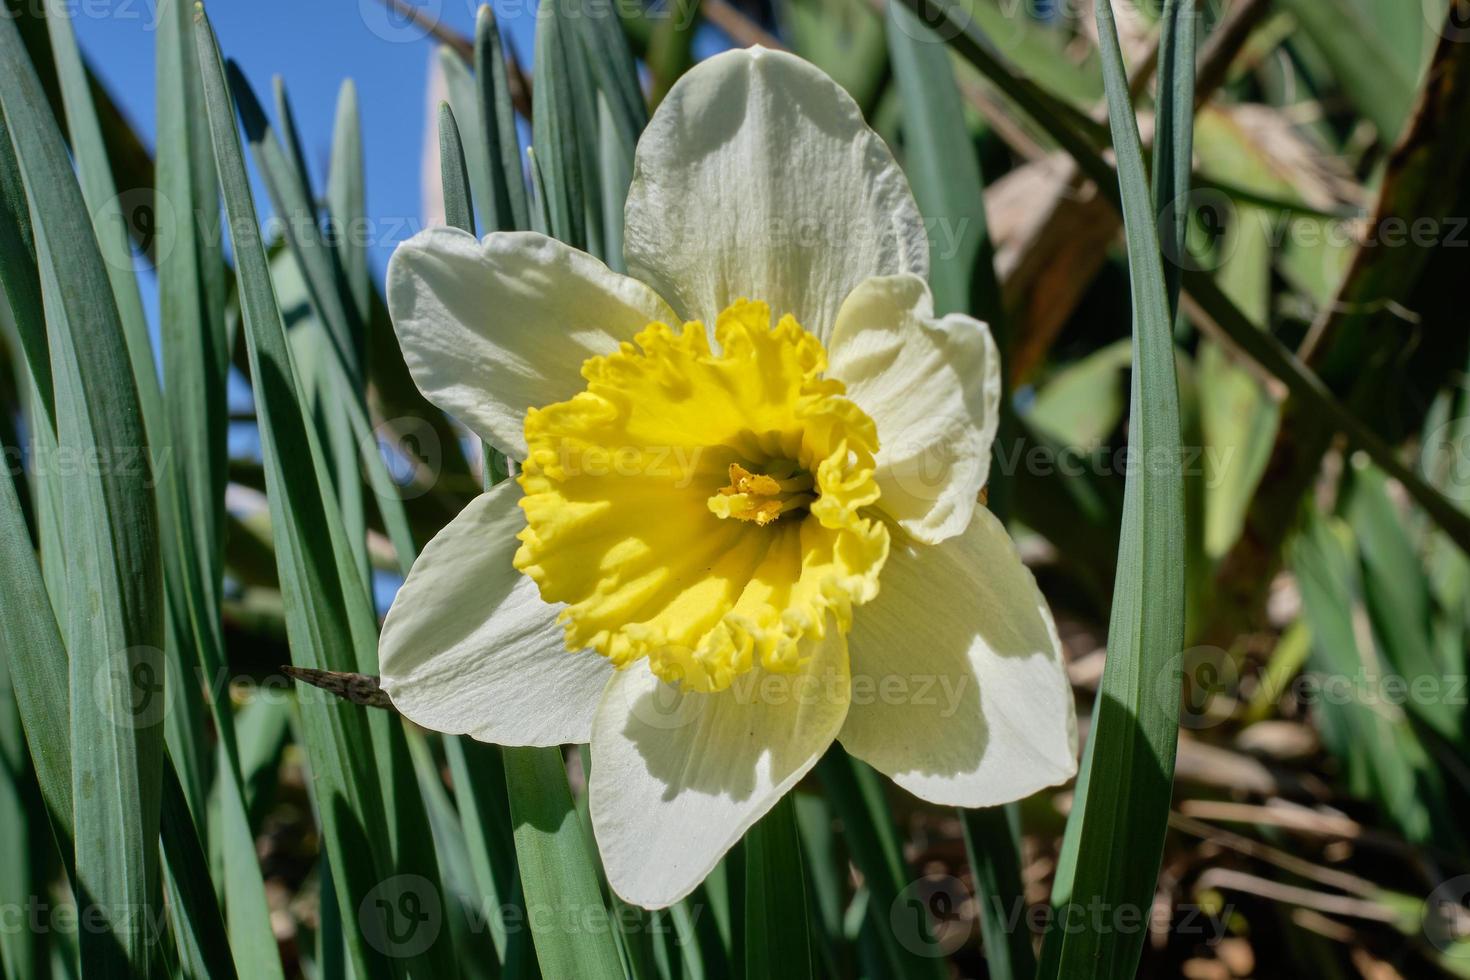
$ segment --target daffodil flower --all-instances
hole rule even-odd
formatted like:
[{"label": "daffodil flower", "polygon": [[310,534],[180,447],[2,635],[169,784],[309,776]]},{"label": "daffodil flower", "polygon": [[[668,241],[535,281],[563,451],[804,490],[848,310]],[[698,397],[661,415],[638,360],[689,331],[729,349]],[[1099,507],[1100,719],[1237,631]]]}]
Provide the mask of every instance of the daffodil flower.
[{"label": "daffodil flower", "polygon": [[654,909],[682,899],[835,741],[915,795],[935,803],[980,807],[1016,800],[1075,773],[1074,707],[1051,614],[1001,523],[976,501],[988,475],[1000,388],[996,349],[985,325],[964,315],[933,315],[926,232],[904,175],[852,100],[829,77],[794,56],[754,48],[714,56],[683,76],[657,110],[638,144],[625,221],[626,276],[542,234],[425,230],[398,248],[388,270],[388,303],[407,364],[424,395],[522,465],[519,474],[477,498],[426,546],[388,613],[381,637],[382,682],[400,712],[424,727],[511,746],[591,742],[590,814],[610,884],[625,900]]}]

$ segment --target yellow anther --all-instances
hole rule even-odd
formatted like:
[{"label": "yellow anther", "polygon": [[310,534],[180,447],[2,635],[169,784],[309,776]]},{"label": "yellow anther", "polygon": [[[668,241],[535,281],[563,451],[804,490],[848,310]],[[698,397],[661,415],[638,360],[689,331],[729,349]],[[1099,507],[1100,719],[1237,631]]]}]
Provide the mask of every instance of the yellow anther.
[{"label": "yellow anther", "polygon": [[784,514],[810,505],[816,498],[812,492],[814,481],[809,473],[801,473],[781,480],[765,473],[753,473],[736,462],[729,465],[730,484],[721,488],[708,502],[711,511],[721,518],[732,518],[753,522],[760,526],[770,524]]}]

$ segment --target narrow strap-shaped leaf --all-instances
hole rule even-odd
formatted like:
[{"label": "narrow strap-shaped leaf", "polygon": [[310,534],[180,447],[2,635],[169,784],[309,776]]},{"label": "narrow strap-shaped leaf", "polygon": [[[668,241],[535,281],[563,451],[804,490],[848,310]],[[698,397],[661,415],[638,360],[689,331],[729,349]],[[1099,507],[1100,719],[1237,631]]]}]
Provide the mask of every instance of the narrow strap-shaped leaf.
[{"label": "narrow strap-shaped leaf", "polygon": [[438,114],[438,132],[444,207],[446,224],[475,234],[472,197],[461,135],[451,106],[446,102],[440,102]]},{"label": "narrow strap-shaped leaf", "polygon": [[357,336],[359,364],[366,358],[366,325],[371,315],[371,294],[373,287],[365,240],[367,216],[365,189],[366,176],[357,90],[352,80],[347,78],[340,87],[336,112],[326,194],[331,233],[327,241],[337,250],[348,295],[356,311],[356,322],[365,334]]},{"label": "narrow strap-shaped leaf", "polygon": [[[50,886],[55,839],[45,805],[38,786],[11,681],[9,664],[5,656],[0,654],[0,825],[5,831],[0,837],[0,903],[7,909],[23,909]],[[0,932],[0,971],[9,977],[45,977],[44,965],[50,957],[48,930],[20,927],[15,923]]]},{"label": "narrow strap-shaped leaf", "polygon": [[745,835],[746,886],[744,912],[745,946],[745,976],[751,980],[763,980],[770,977],[798,978],[814,976],[805,879],[793,800],[788,793]]},{"label": "narrow strap-shaped leaf", "polygon": [[[948,247],[931,255],[931,279],[937,313],[971,312],[990,323],[1005,366],[1008,333],[985,209],[983,176],[965,120],[963,104],[948,50],[912,10],[896,2],[888,5],[888,40],[895,79],[904,107],[905,164],[922,214]],[[1028,932],[1006,927],[1012,903],[1023,900],[1018,839],[1009,822],[1019,814],[1011,807],[960,811],[962,825],[981,903],[979,912],[988,970],[998,980],[1031,977],[1036,969]],[[1003,519],[1010,499],[1010,479],[1003,466],[995,465],[988,486],[987,505]],[[999,432],[1001,449],[1012,444],[1015,432],[1009,402],[1009,383],[1004,383]],[[1009,374],[1002,368],[1003,383]]]},{"label": "narrow strap-shaped leaf", "polygon": [[887,36],[896,87],[904,109],[900,123],[905,148],[904,164],[918,204],[931,230],[931,281],[937,314],[966,311],[993,323],[1003,315],[989,242],[983,194],[984,185],[949,52],[936,34],[909,8],[897,3],[888,4]]},{"label": "narrow strap-shaped leaf", "polygon": [[573,977],[600,980],[622,977],[622,967],[609,929],[567,931],[556,925],[568,911],[582,917],[603,906],[592,854],[568,786],[563,760],[559,748],[506,748],[503,753],[516,849],[527,908],[541,912],[530,923],[542,974],[547,977]]},{"label": "narrow strap-shaped leaf", "polygon": [[899,975],[910,977],[940,977],[948,975],[941,959],[914,954],[898,939],[888,915],[913,877],[903,858],[901,842],[875,771],[847,754],[840,746],[833,746],[819,762],[817,770],[834,810],[842,822],[845,840],[853,861],[873,896],[873,907],[880,910],[869,930],[876,938],[890,969]]},{"label": "narrow strap-shaped leaf", "polygon": [[[240,308],[246,336],[287,626],[293,656],[312,668],[349,669],[356,664],[355,646],[371,642],[373,614],[345,541],[332,495],[325,491],[321,450],[301,415],[296,379],[262,244],[225,75],[207,18],[199,13],[195,32],[207,111],[236,261]],[[357,977],[388,977],[396,972],[382,945],[390,926],[370,892],[392,875],[382,842],[389,839],[368,725],[360,713],[306,697],[301,704],[302,728],[312,766],[314,795],[344,910],[348,951]]]},{"label": "narrow strap-shaped leaf", "polygon": [[35,231],[57,403],[58,442],[61,449],[108,462],[68,480],[62,536],[67,555],[64,635],[70,659],[69,683],[76,866],[72,883],[80,901],[114,912],[106,929],[83,930],[79,938],[83,969],[93,976],[147,975],[156,954],[143,931],[124,927],[120,910],[146,915],[156,902],[159,775],[162,749],[162,725],[136,713],[133,681],[144,674],[161,680],[162,592],[158,527],[142,410],[106,265],[66,148],[12,18],[0,22],[0,96],[37,226]]},{"label": "narrow strap-shaped leaf", "polygon": [[320,232],[307,175],[297,167],[272,130],[260,104],[242,73],[232,63],[227,70],[248,140],[277,212],[286,216],[286,240],[301,269],[312,306],[332,341],[330,348],[334,356],[327,359],[384,520],[385,526],[395,547],[401,571],[406,574],[417,551],[400,496],[379,451],[360,385],[359,367],[352,353],[364,328],[357,322],[352,296],[347,292],[336,253]]},{"label": "narrow strap-shaped leaf", "polygon": [[474,67],[479,95],[480,137],[483,141],[489,184],[492,189],[490,201],[481,205],[487,212],[487,230],[527,230],[530,226],[524,174],[504,51],[493,11],[488,4],[482,4],[477,12],[474,54]]},{"label": "narrow strap-shaped leaf", "polygon": [[[168,718],[170,747],[177,765],[186,750],[193,755],[192,778],[204,767],[204,756],[182,742],[205,729],[188,709],[196,709],[202,679],[217,741],[216,775],[225,913],[235,967],[239,975],[266,980],[283,976],[248,814],[233,713],[228,695],[220,605],[223,569],[223,536],[227,427],[225,383],[229,362],[229,339],[224,317],[225,273],[220,224],[211,218],[220,212],[217,171],[204,102],[197,48],[192,38],[192,5],[185,0],[165,0],[159,5],[156,48],[158,115],[156,234],[167,243],[156,251],[160,328],[165,376],[164,402],[172,440],[173,510],[165,515],[175,521],[176,558],[167,570],[169,613],[173,628],[170,665],[184,685]],[[191,801],[195,821],[202,827],[205,813],[197,801]]]},{"label": "narrow strap-shaped leaf", "polygon": [[[1270,334],[1262,330],[1228,298],[1208,273],[1188,269],[1182,277],[1184,290],[1242,352],[1272,376],[1280,380],[1307,409],[1328,418],[1332,427],[1394,478],[1466,554],[1470,554],[1470,516],[1459,510],[1417,473],[1403,464],[1391,446],[1333,395],[1322,379]],[[1117,174],[1067,112],[1054,113],[1027,82],[987,50],[985,40],[955,0],[902,0],[907,6],[945,18],[946,31],[954,30],[950,44],[1005,94],[1033,122],[1050,135],[1066,151],[1109,201],[1121,208]]]},{"label": "narrow strap-shaped leaf", "polygon": [[1036,959],[1024,911],[1026,907],[1020,867],[1019,809],[1014,806],[961,810],[965,844],[972,866],[987,966],[990,976],[997,978],[1029,978],[1036,976]]},{"label": "narrow strap-shaped leaf", "polygon": [[[1181,205],[1189,191],[1193,164],[1193,127],[1196,86],[1195,73],[1195,46],[1197,14],[1196,0],[1166,0],[1163,15],[1158,60],[1159,93],[1157,115],[1161,121],[1155,144],[1152,175],[1155,205],[1161,219],[1159,238],[1172,256],[1186,255],[1186,237],[1191,209]],[[1177,315],[1181,266],[1173,261],[1163,266],[1171,315]],[[1172,226],[1166,226],[1162,220],[1172,214]]]},{"label": "narrow strap-shaped leaf", "polygon": [[70,729],[67,693],[68,657],[19,504],[9,467],[0,467],[0,568],[5,579],[0,586],[0,618],[6,625],[0,632],[0,653],[8,666],[11,683],[38,782],[62,856],[70,864],[72,856],[73,799],[69,740],[55,735]]},{"label": "narrow strap-shaped leaf", "polygon": [[548,234],[576,248],[584,249],[588,246],[585,209],[584,177],[577,135],[578,118],[573,89],[573,63],[575,38],[564,7],[566,0],[548,0],[538,11],[534,70],[533,109],[536,122],[533,131],[534,165],[533,176],[539,180],[539,198],[548,219]]},{"label": "narrow strap-shaped leaf", "polygon": [[27,200],[5,117],[0,114],[0,283],[11,310],[23,357],[38,391],[42,423],[53,429],[54,393],[40,292],[39,274],[37,270]]},{"label": "narrow strap-shaped leaf", "polygon": [[638,136],[648,122],[648,111],[638,77],[637,67],[616,10],[612,8],[588,9],[576,21],[579,37],[594,80],[599,90],[608,98],[615,129],[621,138],[630,157]]},{"label": "narrow strap-shaped leaf", "polygon": [[621,273],[627,272],[624,254],[624,212],[632,177],[633,155],[626,145],[611,112],[609,102],[605,95],[598,93],[598,135],[597,150],[601,214],[600,221],[603,231],[603,246],[604,260],[611,270]]},{"label": "narrow strap-shaped leaf", "polygon": [[169,912],[184,974],[192,980],[229,980],[237,976],[229,941],[209,872],[209,862],[199,839],[177,770],[166,755],[162,783],[161,828],[166,887],[169,898]]},{"label": "narrow strap-shaped leaf", "polygon": [[[1058,922],[1069,924],[1048,934],[1040,976],[1133,976],[1142,952],[1143,932],[1107,928],[1075,913],[1092,908],[1135,909],[1141,915],[1151,907],[1167,824],[1178,733],[1179,687],[1167,679],[1178,673],[1184,626],[1184,512],[1180,425],[1172,330],[1156,217],[1111,4],[1111,0],[1096,5],[1100,44],[1128,246],[1133,305],[1133,365],[1129,420],[1130,446],[1145,463],[1128,473],[1106,663],[1052,895]],[[1168,140],[1169,117],[1163,117],[1161,140]]]}]

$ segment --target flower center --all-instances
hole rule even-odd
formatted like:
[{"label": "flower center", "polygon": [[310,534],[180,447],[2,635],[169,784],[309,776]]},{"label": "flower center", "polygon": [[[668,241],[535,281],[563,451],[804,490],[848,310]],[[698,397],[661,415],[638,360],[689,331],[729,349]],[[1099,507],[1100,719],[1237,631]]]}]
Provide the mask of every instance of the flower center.
[{"label": "flower center", "polygon": [[821,377],[827,358],[819,341],[787,316],[774,325],[766,304],[739,300],[718,317],[713,341],[702,324],[650,324],[615,354],[589,359],[581,368],[588,388],[570,400],[527,412],[525,430],[529,453],[520,475],[526,523],[515,565],[535,581],[545,602],[566,604],[561,616],[570,650],[594,649],[622,667],[644,657],[658,677],[703,691],[721,690],[748,670],[796,671],[829,628],[847,631],[853,606],[872,599],[888,547],[888,529],[866,511],[880,494],[872,473],[877,436],[872,420],[847,398],[841,381]]},{"label": "flower center", "polygon": [[730,483],[708,499],[709,510],[720,517],[751,521],[763,527],[790,513],[800,513],[816,500],[814,480],[811,474],[799,470],[795,461],[780,461],[767,473],[752,473],[738,463],[731,463],[729,469]]}]

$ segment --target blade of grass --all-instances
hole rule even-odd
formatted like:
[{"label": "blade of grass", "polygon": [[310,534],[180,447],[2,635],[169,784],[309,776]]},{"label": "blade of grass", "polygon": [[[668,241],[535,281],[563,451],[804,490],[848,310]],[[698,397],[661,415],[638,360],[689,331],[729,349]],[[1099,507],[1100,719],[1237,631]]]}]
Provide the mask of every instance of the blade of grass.
[{"label": "blade of grass", "polygon": [[[339,90],[326,194],[331,230],[329,242],[337,248],[349,295],[353,301],[359,323],[366,324],[370,316],[372,284],[365,239],[367,224],[365,189],[365,167],[357,89],[352,79],[345,79]],[[365,358],[366,353],[360,336],[359,358]]]},{"label": "blade of grass", "polygon": [[1036,977],[1036,959],[1029,930],[1024,926],[1025,918],[1015,916],[1026,907],[1020,860],[1020,809],[1014,805],[961,811],[965,844],[973,869],[987,968],[996,979]]},{"label": "blade of grass", "polygon": [[208,860],[195,829],[195,823],[178,774],[170,759],[166,758],[163,772],[161,818],[162,848],[169,913],[178,947],[183,974],[193,980],[231,980],[237,975],[228,937],[210,876]]},{"label": "blade of grass", "polygon": [[[19,910],[34,904],[34,897],[47,887],[54,837],[35,776],[13,690],[6,657],[0,656],[0,828],[0,901],[5,908]],[[44,977],[50,944],[45,929],[11,927],[0,931],[0,971],[10,977]]]},{"label": "blade of grass", "polygon": [[524,230],[530,227],[524,174],[504,52],[496,21],[489,4],[482,4],[477,13],[474,47],[475,76],[478,83],[480,124],[491,193],[490,201],[481,206],[487,209],[487,229],[501,231]]},{"label": "blade of grass", "polygon": [[[196,17],[196,37],[209,121],[236,259],[240,307],[246,335],[281,583],[293,656],[311,668],[343,670],[357,666],[357,651],[375,645],[374,614],[350,554],[333,496],[326,491],[321,450],[300,412],[298,387],[262,244],[223,66],[209,22],[201,11]],[[399,967],[384,954],[401,935],[389,931],[384,908],[374,901],[374,889],[391,877],[393,864],[383,844],[390,839],[368,722],[356,708],[327,703],[315,695],[301,698],[300,713],[313,776],[312,788],[337,886],[348,955],[359,978],[392,976]],[[431,971],[433,962],[411,957]]]},{"label": "blade of grass", "polygon": [[[999,349],[1006,352],[1009,333],[995,268],[983,193],[984,184],[975,149],[964,121],[964,107],[947,48],[911,9],[893,2],[888,7],[888,41],[895,79],[904,108],[901,124],[905,140],[905,163],[922,213],[931,222],[946,222],[959,236],[948,253],[932,257],[930,279],[934,291],[936,313],[973,312],[990,323]],[[988,970],[998,980],[1035,975],[1035,958],[1027,932],[1005,927],[1006,910],[1024,894],[1020,877],[1019,840],[1004,809],[960,811],[966,844],[981,898],[980,917]],[[989,483],[987,505],[1003,517],[1010,501],[1010,482],[1002,466],[996,465]],[[1008,391],[1002,396],[1000,446],[1007,446],[1015,436]]]},{"label": "blade of grass", "polygon": [[133,678],[162,672],[162,588],[156,508],[140,402],[106,265],[66,148],[12,18],[0,25],[0,96],[37,225],[36,238],[56,389],[59,447],[107,463],[68,481],[63,538],[67,552],[65,626],[70,665],[72,769],[76,863],[73,883],[79,905],[94,905],[106,916],[108,929],[85,930],[79,938],[84,969],[97,975],[148,974],[157,956],[144,931],[122,927],[122,914],[146,914],[157,903],[157,847],[162,726],[135,713]]},{"label": "blade of grass", "polygon": [[[1179,409],[1170,313],[1157,222],[1110,0],[1095,8],[1127,239],[1134,317],[1129,431],[1131,448],[1147,463],[1128,473],[1106,663],[1052,896],[1061,923],[1074,924],[1080,908],[1132,909],[1140,916],[1151,908],[1169,809],[1178,733],[1179,688],[1176,682],[1184,627],[1184,511]],[[1053,929],[1043,950],[1041,977],[1132,976],[1141,957],[1143,933],[1106,928],[1088,921],[1080,928]],[[1171,116],[1161,116],[1160,144],[1173,140]]]},{"label": "blade of grass", "polygon": [[39,395],[38,402],[42,417],[37,421],[54,431],[54,392],[40,291],[28,205],[8,125],[0,114],[0,282],[12,312],[22,357]]},{"label": "blade of grass", "polygon": [[[1208,273],[1187,270],[1183,276],[1183,288],[1204,316],[1208,318],[1251,360],[1288,387],[1292,397],[1302,401],[1305,412],[1322,416],[1356,448],[1363,450],[1384,470],[1403,484],[1406,490],[1463,551],[1470,555],[1470,516],[1462,512],[1399,459],[1391,446],[1341,402],[1313,371],[1275,337],[1258,327],[1227,297]],[[942,18],[947,33],[954,30],[950,44],[1008,96],[1016,106],[1072,156],[1081,170],[1115,207],[1121,207],[1117,173],[1066,113],[1053,113],[1024,80],[986,50],[986,42],[953,0],[902,0],[910,8]]]},{"label": "blade of grass", "polygon": [[447,225],[475,234],[473,207],[468,173],[461,136],[452,108],[448,102],[440,102],[438,114],[438,126],[441,172],[445,217]]},{"label": "blade of grass", "polygon": [[745,836],[746,888],[744,910],[745,951],[745,977],[755,980],[778,976],[795,979],[814,976],[805,880],[793,799],[788,793]]},{"label": "blade of grass", "polygon": [[827,795],[843,826],[844,837],[853,862],[860,872],[872,896],[870,904],[875,913],[866,931],[875,936],[887,967],[894,975],[910,977],[942,977],[948,975],[942,960],[914,954],[896,937],[889,913],[899,903],[901,894],[915,876],[904,861],[901,842],[884,795],[884,789],[875,771],[847,754],[840,746],[833,746],[819,762],[817,770]]},{"label": "blade of grass", "polygon": [[[1194,0],[1166,0],[1161,19],[1158,70],[1159,85],[1158,118],[1166,121],[1167,129],[1161,128],[1154,146],[1153,171],[1153,191],[1156,210],[1160,217],[1159,237],[1174,256],[1186,255],[1186,239],[1191,208],[1177,206],[1190,192],[1193,163],[1193,139],[1196,83],[1195,74],[1197,9]],[[1170,316],[1177,316],[1181,266],[1171,261],[1163,266]],[[1165,227],[1164,218],[1173,214],[1173,227]]]},{"label": "blade of grass", "polygon": [[[237,973],[264,980],[283,977],[250,821],[229,692],[220,614],[223,568],[223,538],[227,424],[225,389],[230,343],[224,319],[226,285],[215,161],[204,103],[198,51],[192,37],[192,6],[181,0],[167,0],[158,8],[158,201],[158,235],[167,237],[168,246],[157,250],[160,331],[167,384],[163,397],[176,456],[173,462],[177,557],[165,574],[176,643],[188,638],[193,657],[171,648],[169,661],[182,681],[187,677],[187,707],[197,710],[202,679],[217,740],[216,775],[225,912]],[[185,733],[171,728],[170,748],[178,760]],[[197,825],[204,826],[205,809],[196,798],[189,801]],[[196,733],[204,727],[191,718]]]},{"label": "blade of grass", "polygon": [[533,86],[533,114],[536,121],[533,132],[534,174],[539,176],[539,200],[547,215],[548,234],[575,248],[584,249],[588,247],[582,158],[576,134],[578,122],[572,75],[573,46],[575,42],[564,6],[566,0],[548,0],[538,11]]},{"label": "blade of grass", "polygon": [[580,918],[604,909],[592,855],[572,798],[560,749],[506,748],[503,753],[515,845],[527,909],[532,911],[530,923],[538,960],[543,976],[587,978],[593,980],[620,978],[624,974],[609,930],[570,930],[557,927],[567,913]]},{"label": "blade of grass", "polygon": [[[392,481],[381,456],[358,379],[360,375],[351,354],[364,328],[356,321],[335,251],[321,233],[307,175],[292,162],[292,157],[276,137],[257,98],[240,70],[231,63],[228,68],[231,87],[251,150],[277,213],[286,217],[286,241],[301,268],[310,302],[331,340],[330,349],[335,356],[327,359],[334,385],[341,394],[361,456],[404,575],[417,551],[396,485]],[[280,98],[285,106],[284,89]]]},{"label": "blade of grass", "polygon": [[71,872],[73,804],[70,741],[55,736],[70,729],[67,689],[68,657],[27,529],[9,468],[0,466],[0,568],[4,569],[5,581],[0,590],[0,617],[6,625],[0,632],[0,652],[9,669],[9,676],[37,780],[59,849]]}]

